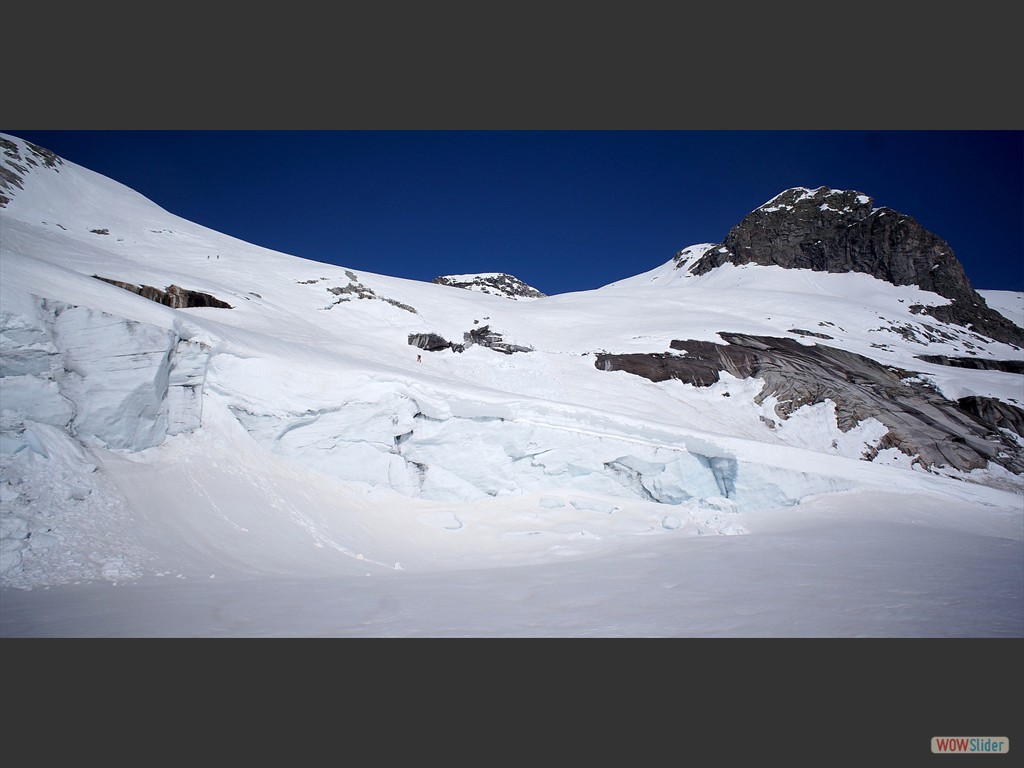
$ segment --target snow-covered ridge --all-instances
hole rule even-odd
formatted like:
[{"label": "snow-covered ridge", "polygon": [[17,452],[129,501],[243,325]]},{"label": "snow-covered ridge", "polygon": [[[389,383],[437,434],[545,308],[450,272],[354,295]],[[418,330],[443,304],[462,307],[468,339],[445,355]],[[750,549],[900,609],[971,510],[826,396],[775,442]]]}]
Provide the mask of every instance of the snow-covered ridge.
[{"label": "snow-covered ridge", "polygon": [[800,203],[822,199],[820,210],[850,212],[854,209],[849,205],[845,205],[841,208],[837,208],[829,204],[829,198],[836,197],[845,198],[850,197],[858,207],[870,207],[872,200],[869,196],[862,193],[824,187],[813,189],[802,187],[795,187],[785,190],[757,208],[756,211],[769,212],[791,210]]},{"label": "snow-covered ridge", "polygon": [[473,273],[475,274],[445,275],[436,277],[433,282],[438,284],[461,288],[481,293],[501,296],[516,300],[533,299],[545,297],[543,293],[513,276],[506,273]]}]

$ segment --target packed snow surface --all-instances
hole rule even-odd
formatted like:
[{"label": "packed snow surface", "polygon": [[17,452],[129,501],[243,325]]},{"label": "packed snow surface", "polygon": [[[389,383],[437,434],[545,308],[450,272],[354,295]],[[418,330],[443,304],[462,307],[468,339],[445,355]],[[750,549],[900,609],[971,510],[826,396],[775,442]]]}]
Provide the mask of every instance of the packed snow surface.
[{"label": "packed snow surface", "polygon": [[[123,186],[71,163],[30,165],[32,151],[6,136],[20,150],[21,181],[0,213],[0,522],[1,632],[5,636],[1013,636],[1024,635],[1024,517],[1021,479],[994,465],[971,473],[927,472],[893,447],[875,451],[887,430],[872,418],[845,432],[837,428],[834,403],[809,404],[780,421],[772,397],[757,403],[761,381],[728,376],[706,388],[597,369],[597,352],[667,353],[673,339],[720,341],[719,331],[809,339],[794,328],[827,333],[833,345],[912,371],[951,398],[974,394],[1024,404],[1020,375],[927,364],[917,354],[1019,359],[1021,350],[964,333],[926,334],[909,306],[946,301],[913,286],[894,286],[867,276],[729,264],[697,278],[685,270],[702,249],[601,289],[521,301],[311,262],[242,242],[176,217]],[[232,307],[171,308],[95,277],[163,290],[173,285],[215,297]],[[410,345],[409,335],[431,333],[457,343],[482,327],[529,351],[506,354],[479,343],[432,353]],[[1021,295],[988,290],[986,302],[1020,323]]]}]

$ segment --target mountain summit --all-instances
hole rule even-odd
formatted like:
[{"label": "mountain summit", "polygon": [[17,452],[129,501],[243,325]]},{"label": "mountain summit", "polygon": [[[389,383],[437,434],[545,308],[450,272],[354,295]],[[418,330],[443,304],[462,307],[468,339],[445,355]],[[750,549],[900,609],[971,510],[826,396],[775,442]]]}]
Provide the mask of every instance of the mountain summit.
[{"label": "mountain summit", "polygon": [[951,300],[949,304],[929,307],[922,306],[917,310],[943,321],[969,327],[994,339],[1024,347],[1024,331],[991,308],[973,288],[949,244],[920,225],[913,217],[886,207],[874,207],[873,198],[860,192],[833,189],[796,187],[784,191],[744,217],[728,234],[724,241],[711,247],[691,266],[691,273],[699,276],[725,263],[770,265],[835,273],[865,273],[898,286],[913,285]]}]

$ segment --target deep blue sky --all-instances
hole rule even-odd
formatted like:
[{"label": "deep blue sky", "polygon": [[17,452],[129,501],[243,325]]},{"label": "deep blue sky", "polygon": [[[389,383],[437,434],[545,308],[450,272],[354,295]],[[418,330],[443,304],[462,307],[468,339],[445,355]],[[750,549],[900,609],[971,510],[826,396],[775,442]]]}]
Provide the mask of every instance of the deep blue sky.
[{"label": "deep blue sky", "polygon": [[24,131],[2,129],[129,186],[174,214],[240,239],[297,256],[388,275],[428,281],[441,274],[504,271],[549,294],[594,288],[656,267],[690,244],[721,241],[742,217],[784,189],[795,186],[854,189],[914,218],[950,244],[977,289],[1024,290],[1024,131],[100,131]]}]

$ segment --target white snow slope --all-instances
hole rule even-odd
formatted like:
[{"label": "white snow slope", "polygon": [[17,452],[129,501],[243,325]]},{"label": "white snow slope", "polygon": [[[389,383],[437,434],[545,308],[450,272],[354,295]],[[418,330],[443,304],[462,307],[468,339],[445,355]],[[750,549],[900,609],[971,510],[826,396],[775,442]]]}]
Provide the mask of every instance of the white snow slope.
[{"label": "white snow slope", "polygon": [[[892,448],[862,460],[886,431],[874,419],[841,433],[831,402],[806,407],[779,421],[771,398],[757,405],[760,382],[729,377],[706,389],[596,369],[597,352],[667,352],[672,338],[720,341],[719,330],[807,339],[790,329],[827,330],[834,345],[912,371],[952,399],[974,393],[1024,403],[1021,375],[923,364],[914,354],[964,355],[962,342],[911,342],[899,329],[920,323],[910,305],[945,303],[942,297],[865,276],[730,265],[696,278],[672,262],[601,289],[518,302],[493,295],[330,266],[257,247],[181,219],[110,179],[65,161],[50,167],[17,137],[0,136],[19,179],[0,214],[0,575],[2,636],[645,636],[1021,636],[1024,632],[1024,484],[1004,469],[926,472]],[[508,354],[479,345],[431,353],[409,345],[409,334],[434,333],[457,343],[482,326],[531,351]],[[133,284],[204,292],[233,307],[170,308],[92,276]],[[956,332],[981,357],[1020,359],[1016,348]],[[1020,295],[987,291],[990,304],[1011,315]]]}]

